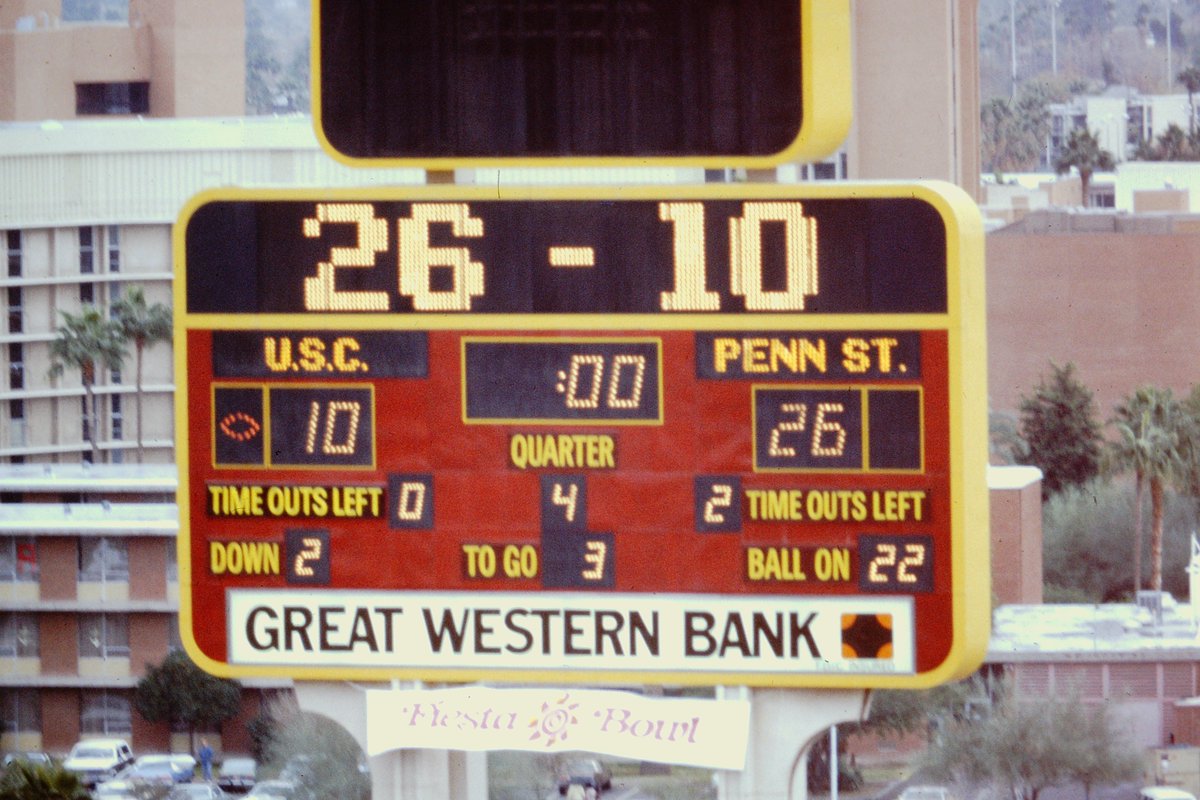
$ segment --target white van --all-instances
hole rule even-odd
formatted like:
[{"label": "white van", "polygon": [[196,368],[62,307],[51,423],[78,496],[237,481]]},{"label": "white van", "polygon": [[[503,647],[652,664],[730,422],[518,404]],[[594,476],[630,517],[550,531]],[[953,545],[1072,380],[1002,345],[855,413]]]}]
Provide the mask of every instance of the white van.
[{"label": "white van", "polygon": [[77,774],[86,787],[91,789],[98,783],[113,777],[123,768],[135,760],[129,745],[124,739],[94,738],[79,741],[75,744],[62,764],[63,768]]}]

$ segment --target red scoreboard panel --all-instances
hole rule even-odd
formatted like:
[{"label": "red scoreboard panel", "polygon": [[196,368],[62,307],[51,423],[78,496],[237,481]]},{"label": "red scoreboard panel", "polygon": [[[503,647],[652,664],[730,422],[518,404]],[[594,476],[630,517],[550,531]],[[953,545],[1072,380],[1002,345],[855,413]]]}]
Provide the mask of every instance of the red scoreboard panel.
[{"label": "red scoreboard panel", "polygon": [[760,185],[562,190],[431,187],[362,191],[218,191],[195,198],[177,225],[176,338],[182,631],[192,657],[217,674],[291,677],[916,687],[960,676],[977,666],[987,639],[989,594],[982,237],[977,211],[960,191],[944,184],[837,186]]}]

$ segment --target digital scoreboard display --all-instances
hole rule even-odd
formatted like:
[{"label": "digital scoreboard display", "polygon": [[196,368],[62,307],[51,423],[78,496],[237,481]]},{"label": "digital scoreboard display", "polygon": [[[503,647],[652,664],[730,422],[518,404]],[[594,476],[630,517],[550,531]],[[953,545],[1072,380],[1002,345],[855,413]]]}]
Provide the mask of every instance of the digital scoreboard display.
[{"label": "digital scoreboard display", "polygon": [[975,669],[986,644],[989,590],[981,224],[970,200],[948,184],[762,185],[556,190],[449,187],[339,191],[215,191],[195,198],[177,225],[176,347],[182,626],[186,646],[199,663],[219,674],[315,678],[913,687],[937,684]]},{"label": "digital scoreboard display", "polygon": [[315,131],[327,150],[340,159],[368,165],[413,164],[427,168],[569,159],[577,163],[702,163],[717,167],[818,160],[833,152],[845,138],[851,117],[850,0],[707,0],[685,4],[675,0],[551,0],[536,3],[513,0],[315,0],[313,11],[313,90]]}]

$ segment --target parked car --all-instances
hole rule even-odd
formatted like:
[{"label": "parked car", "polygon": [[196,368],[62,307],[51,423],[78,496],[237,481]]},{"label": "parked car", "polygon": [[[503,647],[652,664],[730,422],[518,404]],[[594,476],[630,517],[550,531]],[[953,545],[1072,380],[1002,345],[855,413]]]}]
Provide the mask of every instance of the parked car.
[{"label": "parked car", "polygon": [[21,761],[40,766],[50,766],[53,762],[51,758],[47,753],[39,751],[14,751],[5,755],[3,761],[3,769],[7,769],[11,764],[17,761]]},{"label": "parked car", "polygon": [[117,779],[136,782],[172,784],[191,781],[195,773],[195,758],[186,754],[152,754],[138,757],[134,763],[120,772]]},{"label": "parked car", "polygon": [[81,781],[89,789],[104,781],[114,777],[123,769],[135,760],[132,751],[126,740],[111,738],[84,739],[74,745],[62,765],[65,769],[78,775]]},{"label": "parked car", "polygon": [[1146,787],[1140,790],[1138,800],[1196,800],[1195,796],[1185,790],[1176,787],[1168,786],[1154,786],[1152,787]]},{"label": "parked car", "polygon": [[112,780],[107,782],[101,783],[94,788],[91,793],[92,800],[141,800],[141,795],[136,785],[122,780]]},{"label": "parked car", "polygon": [[250,790],[256,782],[257,764],[253,758],[243,757],[227,757],[220,766],[216,782],[226,792],[244,793]]},{"label": "parked car", "polygon": [[166,800],[221,800],[227,796],[223,790],[216,784],[212,782],[177,783],[166,796]]},{"label": "parked car", "polygon": [[311,793],[296,783],[286,780],[273,779],[259,782],[244,796],[243,800],[311,800]]},{"label": "parked car", "polygon": [[947,787],[934,785],[913,785],[905,788],[898,797],[897,800],[953,800],[953,796]]},{"label": "parked car", "polygon": [[603,763],[596,759],[574,759],[561,763],[558,770],[558,787],[560,794],[565,794],[569,785],[573,783],[592,786],[599,791],[606,791],[611,788],[611,772]]}]

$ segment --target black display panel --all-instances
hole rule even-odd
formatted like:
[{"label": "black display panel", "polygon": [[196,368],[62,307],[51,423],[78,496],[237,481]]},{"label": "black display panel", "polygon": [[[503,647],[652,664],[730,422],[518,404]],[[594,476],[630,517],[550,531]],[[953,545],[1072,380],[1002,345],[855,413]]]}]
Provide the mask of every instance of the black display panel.
[{"label": "black display panel", "polygon": [[328,331],[215,331],[213,335],[213,373],[215,377],[328,377],[369,379],[382,378],[421,378],[427,375],[428,361],[426,335],[422,332]]},{"label": "black display panel", "polygon": [[215,201],[199,207],[187,222],[186,256],[192,275],[187,286],[188,313],[244,314],[345,312],[600,313],[945,313],[947,309],[946,230],[938,209],[921,200],[903,198],[804,199],[800,200],[695,200],[351,202],[273,200]]},{"label": "black display panel", "polygon": [[527,2],[516,0],[318,0],[318,86],[321,133],[336,151],[353,158],[766,155],[784,150],[798,137],[803,120],[800,0],[680,2],[676,0],[638,0]]},{"label": "black display panel", "polygon": [[661,342],[624,340],[617,342],[572,341],[483,341],[464,339],[464,420],[469,421],[593,421],[597,420],[657,422],[661,418],[660,359]]}]

